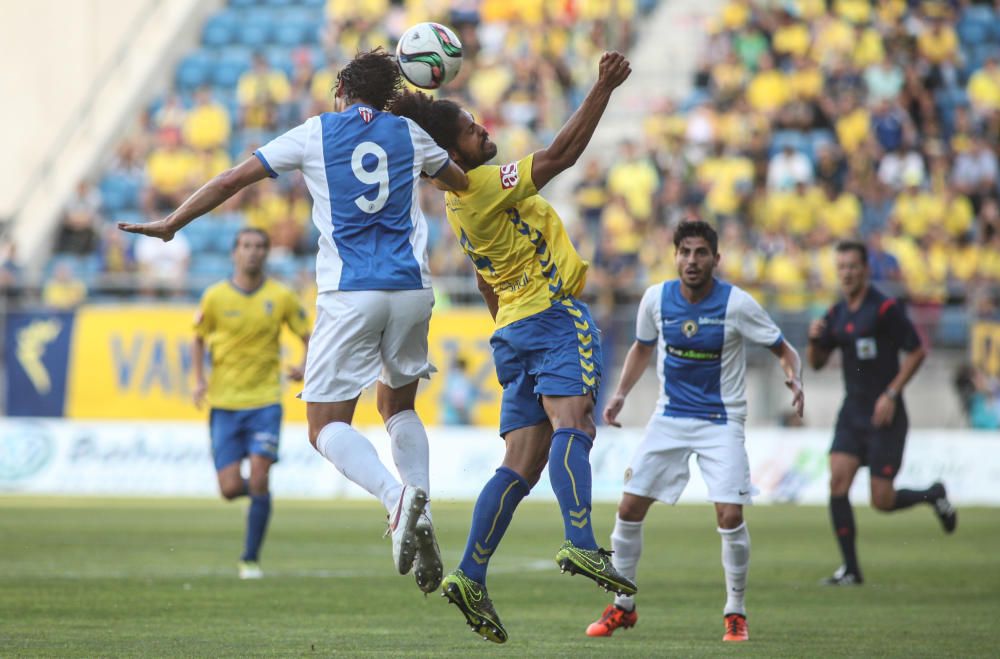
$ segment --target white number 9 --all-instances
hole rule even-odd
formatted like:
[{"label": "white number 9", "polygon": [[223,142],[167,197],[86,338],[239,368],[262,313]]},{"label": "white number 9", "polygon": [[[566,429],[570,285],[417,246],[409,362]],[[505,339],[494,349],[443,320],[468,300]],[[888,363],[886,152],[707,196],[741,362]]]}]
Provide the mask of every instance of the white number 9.
[{"label": "white number 9", "polygon": [[[356,198],[354,202],[361,211],[367,213],[376,213],[384,207],[389,197],[389,184],[388,157],[386,151],[376,143],[370,141],[366,141],[359,144],[353,151],[351,162],[353,173],[359,181],[366,184],[379,186],[375,199],[369,199],[363,195]],[[376,169],[370,171],[364,168],[363,160],[366,155],[373,155],[377,157]]]}]

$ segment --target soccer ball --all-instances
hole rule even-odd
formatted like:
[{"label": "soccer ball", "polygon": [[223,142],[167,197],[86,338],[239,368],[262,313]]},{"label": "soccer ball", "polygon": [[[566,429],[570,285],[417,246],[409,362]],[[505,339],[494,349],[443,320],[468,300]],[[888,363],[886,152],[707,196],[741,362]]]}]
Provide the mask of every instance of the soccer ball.
[{"label": "soccer ball", "polygon": [[454,79],[460,69],[463,55],[461,43],[453,31],[439,23],[425,22],[410,27],[401,37],[396,49],[397,62],[403,76],[412,84],[423,89],[436,89]]}]

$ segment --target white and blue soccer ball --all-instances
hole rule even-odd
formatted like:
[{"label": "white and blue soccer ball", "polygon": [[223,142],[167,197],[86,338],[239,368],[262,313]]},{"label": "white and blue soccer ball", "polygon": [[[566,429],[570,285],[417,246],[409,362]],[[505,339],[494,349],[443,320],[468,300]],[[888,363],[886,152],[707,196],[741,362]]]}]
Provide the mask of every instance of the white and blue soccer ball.
[{"label": "white and blue soccer ball", "polygon": [[430,22],[423,22],[410,27],[401,37],[396,49],[397,62],[404,78],[414,85],[424,89],[436,89],[454,79],[461,67],[463,55],[461,42],[452,30],[441,24]]}]

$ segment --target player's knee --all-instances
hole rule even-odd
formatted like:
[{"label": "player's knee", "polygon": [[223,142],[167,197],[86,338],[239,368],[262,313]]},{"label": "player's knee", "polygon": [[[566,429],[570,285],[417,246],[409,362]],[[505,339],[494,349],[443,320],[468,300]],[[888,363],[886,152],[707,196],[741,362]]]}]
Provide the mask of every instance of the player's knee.
[{"label": "player's knee", "polygon": [[249,494],[254,496],[267,494],[269,490],[269,479],[267,475],[257,477],[251,477],[248,482],[248,488]]},{"label": "player's knee", "polygon": [[734,529],[740,526],[743,522],[742,510],[736,509],[728,508],[717,513],[717,521],[719,528],[726,529]]},{"label": "player's knee", "polygon": [[830,495],[837,497],[844,496],[848,493],[851,483],[849,479],[836,475],[832,475],[830,481]]},{"label": "player's knee", "polygon": [[894,509],[895,501],[895,491],[890,491],[888,492],[872,492],[871,503],[872,507],[880,511],[887,512]]},{"label": "player's knee", "polygon": [[621,520],[629,522],[640,522],[644,520],[646,511],[643,506],[637,505],[636,502],[622,500],[619,505],[618,510],[618,516]]},{"label": "player's knee", "polygon": [[220,491],[222,498],[228,501],[234,500],[246,494],[246,489],[242,483],[238,484],[224,484],[220,486]]}]

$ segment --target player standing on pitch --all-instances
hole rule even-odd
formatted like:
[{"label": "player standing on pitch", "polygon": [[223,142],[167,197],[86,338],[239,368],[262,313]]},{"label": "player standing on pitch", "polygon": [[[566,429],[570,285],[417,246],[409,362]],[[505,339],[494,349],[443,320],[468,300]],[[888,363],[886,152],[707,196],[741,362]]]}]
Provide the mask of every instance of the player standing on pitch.
[{"label": "player standing on pitch", "polygon": [[[277,460],[282,415],[280,373],[280,335],[282,326],[287,325],[308,348],[309,330],[306,312],[293,290],[265,276],[265,265],[269,249],[268,234],[256,229],[243,229],[237,234],[232,251],[234,269],[232,278],[209,287],[202,296],[195,324],[195,337],[192,356],[196,381],[194,403],[199,409],[207,397],[210,408],[210,431],[212,452],[222,496],[229,501],[247,495],[250,499],[244,549],[238,565],[240,579],[254,579],[263,577],[258,560],[271,512],[271,496],[269,490],[269,470]],[[207,346],[212,366],[207,382],[204,373],[204,357]],[[302,380],[303,367],[292,367],[288,374],[291,380]],[[241,475],[241,462],[247,456],[250,462],[249,480]]]},{"label": "player standing on pitch", "polygon": [[[653,502],[676,503],[689,479],[688,461],[695,454],[716,513],[727,592],[724,641],[745,641],[749,639],[744,600],[750,556],[750,538],[743,516],[743,506],[751,504],[753,490],[745,444],[746,400],[745,396],[746,342],[767,347],[780,361],[797,415],[802,416],[804,403],[799,356],[761,306],[743,290],[713,277],[720,258],[717,233],[704,221],[681,222],[674,234],[675,258],[679,279],[650,286],[643,295],[637,316],[636,339],[626,357],[617,389],[604,410],[604,421],[615,426],[629,392],[639,380],[655,349],[660,387],[659,401],[625,476],[625,486],[611,538],[615,568],[634,580],[642,548],[642,523]],[[633,626],[638,618],[633,597],[620,595],[587,630],[588,636],[610,636],[616,628]]]},{"label": "player standing on pitch", "polygon": [[[433,300],[427,256],[428,225],[417,203],[416,185],[422,173],[434,178],[444,188],[464,190],[469,183],[465,174],[415,122],[384,112],[403,86],[395,60],[379,48],[356,56],[338,75],[335,102],[337,112],[315,116],[258,149],[251,158],[208,182],[166,219],[142,225],[118,225],[124,230],[169,239],[181,228],[249,185],[280,173],[301,170],[313,200],[313,221],[320,233],[317,261],[317,319],[307,360],[302,398],[306,401],[310,443],[339,471],[379,499],[389,512],[394,564],[401,575],[413,570],[419,587],[426,593],[437,589],[443,571],[430,517],[425,512],[429,486],[429,449],[425,429],[414,409],[418,381],[435,370],[428,360],[428,330]],[[350,426],[361,391],[377,382],[377,405],[389,434],[401,484],[381,462],[371,442]]]},{"label": "player standing on pitch", "polygon": [[506,443],[504,462],[483,488],[475,506],[467,546],[458,570],[444,578],[444,594],[461,609],[473,631],[499,644],[508,638],[486,591],[486,571],[521,499],[527,495],[548,463],[551,483],[562,511],[566,540],[555,557],[562,570],[583,574],[609,589],[630,594],[636,591],[633,583],[616,572],[606,551],[597,547],[591,521],[591,477],[589,454],[595,434],[593,406],[601,375],[600,335],[586,305],[577,299],[585,284],[588,264],[578,256],[557,213],[537,192],[555,176],[572,166],[584,151],[614,91],[631,73],[629,63],[620,53],[605,53],[600,62],[598,79],[588,96],[547,148],[500,167],[484,165],[498,153],[485,128],[452,101],[434,101],[421,93],[403,93],[392,111],[417,121],[470,177],[468,190],[446,195],[447,217],[462,247],[476,268],[481,290],[497,325],[491,341],[498,379],[503,387],[500,432]]},{"label": "player standing on pitch", "polygon": [[[846,395],[838,417],[830,454],[830,515],[843,558],[843,565],[822,583],[829,585],[860,585],[863,579],[856,553],[856,528],[848,494],[857,471],[862,464],[869,466],[871,503],[879,511],[890,512],[908,508],[918,503],[931,503],[946,533],[954,532],[957,522],[957,513],[948,500],[943,484],[937,483],[924,490],[894,490],[893,481],[901,465],[908,423],[901,392],[919,368],[926,354],[914,327],[897,300],[887,297],[870,285],[867,247],[861,242],[845,241],[836,247],[836,268],[843,297],[810,326],[807,359],[817,371],[826,364],[833,350],[840,348]],[[908,353],[900,365],[898,356],[899,350]]]}]

